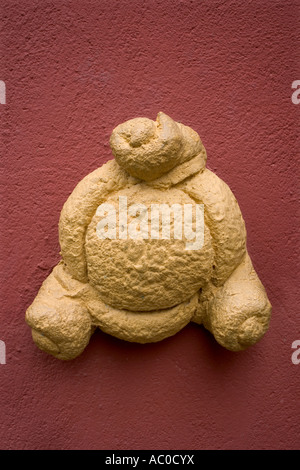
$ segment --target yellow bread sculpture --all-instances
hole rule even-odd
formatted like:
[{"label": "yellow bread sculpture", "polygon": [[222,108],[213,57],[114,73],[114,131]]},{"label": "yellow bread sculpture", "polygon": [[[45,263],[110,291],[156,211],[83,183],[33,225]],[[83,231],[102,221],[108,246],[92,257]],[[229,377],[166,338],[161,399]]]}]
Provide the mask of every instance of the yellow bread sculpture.
[{"label": "yellow bread sculpture", "polygon": [[[85,349],[95,328],[127,341],[143,343],[159,341],[176,333],[191,321],[201,324],[211,332],[219,344],[232,351],[242,350],[256,343],[265,333],[269,324],[271,307],[265,291],[253,267],[247,251],[245,225],[237,201],[228,186],[206,167],[206,151],[197,133],[160,112],[155,121],[144,118],[132,119],[116,127],[111,135],[110,144],[115,158],[85,177],[77,186],[64,205],[59,222],[59,235],[62,259],[42,285],[38,294],[26,313],[26,321],[32,329],[32,337],[39,348],[60,359],[67,360],[75,358]],[[142,230],[154,205],[174,208],[189,207],[191,211],[203,206],[203,240],[197,249],[187,249],[190,238],[184,233],[181,238],[175,230],[175,212],[170,213],[169,236],[162,236],[164,228],[159,218],[157,236],[150,236],[153,232]],[[126,201],[128,211],[125,230],[120,208],[121,201]],[[99,226],[103,228],[103,219],[113,230],[100,238]],[[135,220],[136,232],[132,233],[132,224]],[[113,215],[111,219],[106,216],[110,209]],[[131,227],[131,237],[126,236]]]}]

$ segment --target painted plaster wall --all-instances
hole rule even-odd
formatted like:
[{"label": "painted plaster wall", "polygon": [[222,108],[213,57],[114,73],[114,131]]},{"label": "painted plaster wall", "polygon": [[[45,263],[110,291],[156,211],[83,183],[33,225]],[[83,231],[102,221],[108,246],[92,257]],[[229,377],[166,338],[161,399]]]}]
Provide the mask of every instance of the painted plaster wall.
[{"label": "painted plaster wall", "polygon": [[[206,1],[171,0],[157,1],[20,0],[1,3],[1,79],[6,83],[6,105],[0,105],[1,131],[1,300],[0,339],[6,344],[6,364],[0,365],[0,449],[251,449],[300,448],[300,424],[299,393],[300,366],[292,363],[292,343],[300,338],[299,318],[298,233],[297,227],[299,179],[299,106],[291,102],[292,82],[300,78],[299,18],[300,4],[298,0]],[[248,249],[273,306],[273,313],[269,333],[255,346],[240,354],[226,351],[201,327],[191,324],[175,336],[160,343],[144,345],[129,344],[97,331],[83,355],[73,362],[61,362],[39,351],[32,342],[30,330],[24,323],[24,312],[34,298],[42,282],[59,259],[57,223],[63,203],[81,178],[111,158],[108,141],[112,129],[118,124],[133,117],[144,116],[154,119],[160,110],[193,128],[199,133],[208,152],[208,167],[229,184],[240,204],[248,232]]]}]

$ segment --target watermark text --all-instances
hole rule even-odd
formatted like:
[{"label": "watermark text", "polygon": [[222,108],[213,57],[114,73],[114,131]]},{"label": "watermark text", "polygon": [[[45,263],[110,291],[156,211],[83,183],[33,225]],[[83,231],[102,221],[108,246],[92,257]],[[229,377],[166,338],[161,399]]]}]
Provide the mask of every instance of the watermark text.
[{"label": "watermark text", "polygon": [[292,344],[291,348],[296,350],[292,353],[291,359],[293,364],[296,365],[300,364],[300,340],[295,340]]},{"label": "watermark text", "polygon": [[0,364],[6,364],[6,346],[4,341],[0,340]]},{"label": "watermark text", "polygon": [[[141,203],[135,203],[128,206],[127,196],[119,196],[119,204],[117,210],[113,204],[106,203],[100,204],[95,214],[101,218],[96,227],[96,232],[99,239],[129,239],[136,240],[141,239],[164,240],[170,240],[172,230],[174,240],[187,240],[185,244],[185,249],[190,250],[198,250],[202,248],[204,244],[204,204],[173,204],[170,206],[167,204],[151,204],[150,211],[146,205]],[[118,225],[117,222],[117,211],[118,213]]]},{"label": "watermark text", "polygon": [[300,103],[300,80],[294,80],[292,84],[292,89],[296,89],[292,94],[291,99],[293,104],[297,104],[296,105]]},{"label": "watermark text", "polygon": [[4,81],[0,80],[0,104],[6,104],[6,86]]}]

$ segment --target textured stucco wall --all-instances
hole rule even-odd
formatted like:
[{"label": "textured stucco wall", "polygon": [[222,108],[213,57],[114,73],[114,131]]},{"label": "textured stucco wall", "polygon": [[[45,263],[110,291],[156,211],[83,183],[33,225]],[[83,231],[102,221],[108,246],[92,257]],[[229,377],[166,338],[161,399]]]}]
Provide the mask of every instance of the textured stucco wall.
[{"label": "textured stucco wall", "polygon": [[[0,338],[7,347],[6,365],[0,365],[0,449],[161,449],[296,448],[300,446],[299,378],[300,366],[291,363],[292,342],[300,338],[297,243],[299,239],[296,220],[298,209],[299,106],[291,102],[291,83],[300,78],[299,16],[300,4],[298,0],[237,1],[139,0],[115,1],[20,0],[1,2],[1,78],[6,84],[6,105],[0,105],[2,182],[1,209],[1,303]],[[256,346],[240,354],[226,351],[201,327],[191,324],[175,336],[160,343],[144,345],[130,344],[97,332],[82,356],[70,363],[61,362],[39,351],[33,343],[23,317],[43,281],[59,259],[57,223],[62,205],[79,180],[111,157],[108,141],[111,131],[117,124],[133,117],[144,116],[154,119],[160,110],[195,129],[200,134],[208,153],[208,166],[230,185],[240,204],[248,231],[248,249],[273,306],[273,314],[269,332]]]}]

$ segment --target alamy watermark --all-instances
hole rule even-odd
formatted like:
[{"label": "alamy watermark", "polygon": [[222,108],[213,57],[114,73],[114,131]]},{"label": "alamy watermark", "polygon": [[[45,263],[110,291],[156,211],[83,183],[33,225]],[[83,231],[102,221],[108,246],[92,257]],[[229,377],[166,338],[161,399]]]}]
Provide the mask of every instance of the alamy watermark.
[{"label": "alamy watermark", "polygon": [[0,80],[0,104],[6,104],[6,86],[4,81]]},{"label": "alamy watermark", "polygon": [[300,80],[294,80],[292,84],[292,89],[296,89],[295,90],[292,94],[291,99],[293,104],[297,104],[296,105],[300,103]]},{"label": "alamy watermark", "polygon": [[292,344],[291,348],[296,350],[292,353],[291,359],[293,364],[296,365],[300,364],[300,340],[295,340]]},{"label": "alamy watermark", "polygon": [[0,340],[0,364],[6,364],[6,347],[5,342]]},{"label": "alamy watermark", "polygon": [[[129,238],[133,240],[143,239],[162,240],[169,240],[171,237],[171,227],[173,227],[173,238],[179,240],[188,240],[185,244],[185,249],[190,250],[200,250],[204,244],[204,204],[173,204],[170,206],[167,204],[151,204],[150,211],[146,205],[141,203],[135,203],[128,206],[127,196],[119,196],[119,204],[117,210],[114,205],[107,203],[100,204],[95,214],[101,218],[96,227],[96,232],[99,239],[120,239],[124,240]],[[117,222],[117,211],[118,213],[118,225]]]}]

